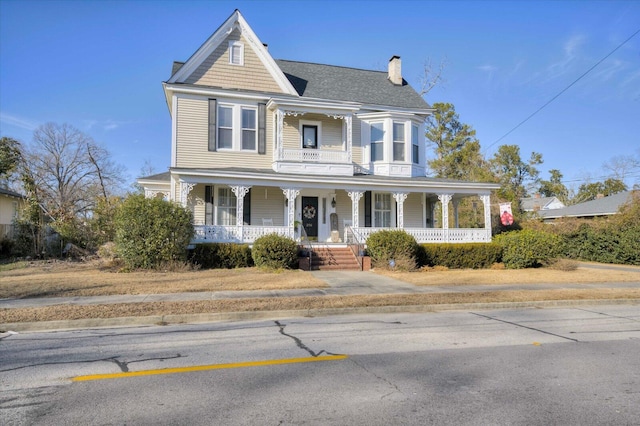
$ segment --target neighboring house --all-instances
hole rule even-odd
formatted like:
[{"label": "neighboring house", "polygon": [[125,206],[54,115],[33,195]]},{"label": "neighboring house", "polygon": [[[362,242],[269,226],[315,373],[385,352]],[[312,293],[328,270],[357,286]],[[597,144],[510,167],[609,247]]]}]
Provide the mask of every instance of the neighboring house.
[{"label": "neighboring house", "polygon": [[[237,9],[185,63],[174,63],[172,74],[163,87],[172,122],[171,168],[168,172],[138,179],[148,197],[158,196],[181,203],[193,211],[196,233],[193,242],[252,242],[259,236],[272,233],[295,237],[300,224],[311,239],[336,242],[345,239],[345,228],[350,226],[362,240],[378,229],[403,228],[420,242],[490,242],[491,236],[490,193],[499,185],[426,178],[426,143],[424,139],[424,120],[433,112],[419,94],[402,78],[400,57],[392,56],[387,72],[274,59]],[[479,197],[484,206],[484,228],[459,230],[455,213],[460,198]]]},{"label": "neighboring house", "polygon": [[10,239],[14,237],[14,221],[18,218],[21,207],[23,203],[24,197],[20,194],[10,190],[0,187],[0,240],[6,238]]},{"label": "neighboring house", "polygon": [[535,197],[527,198],[520,198],[520,206],[523,211],[527,212],[531,212],[543,210],[550,210],[562,208],[566,206],[556,197],[543,197],[536,195]]},{"label": "neighboring house", "polygon": [[631,200],[633,191],[626,191],[620,193],[573,205],[560,209],[539,211],[538,215],[545,220],[553,220],[563,218],[590,218],[608,216],[618,214],[620,207]]}]

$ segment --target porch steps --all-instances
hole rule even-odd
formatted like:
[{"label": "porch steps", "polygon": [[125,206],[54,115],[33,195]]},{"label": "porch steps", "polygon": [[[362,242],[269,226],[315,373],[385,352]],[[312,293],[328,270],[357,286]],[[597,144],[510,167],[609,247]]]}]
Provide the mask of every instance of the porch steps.
[{"label": "porch steps", "polygon": [[361,269],[356,258],[349,247],[314,246],[311,269],[314,270],[349,270],[360,271]]}]

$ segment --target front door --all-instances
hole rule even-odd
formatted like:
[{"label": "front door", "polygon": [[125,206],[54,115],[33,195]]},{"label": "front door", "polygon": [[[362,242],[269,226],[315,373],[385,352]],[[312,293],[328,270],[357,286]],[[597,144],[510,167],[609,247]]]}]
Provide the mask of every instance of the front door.
[{"label": "front door", "polygon": [[311,239],[317,239],[318,235],[318,197],[306,197],[302,196],[302,225],[304,228],[308,237]]}]

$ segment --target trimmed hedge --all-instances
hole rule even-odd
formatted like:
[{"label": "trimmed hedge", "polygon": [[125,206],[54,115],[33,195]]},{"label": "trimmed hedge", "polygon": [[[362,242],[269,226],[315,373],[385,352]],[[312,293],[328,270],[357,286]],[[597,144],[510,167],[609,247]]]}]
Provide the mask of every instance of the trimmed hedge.
[{"label": "trimmed hedge", "polygon": [[502,259],[506,267],[510,269],[518,269],[523,268],[538,267],[548,263],[555,258],[561,253],[562,245],[562,239],[557,235],[543,231],[525,230],[499,234],[493,241],[503,247]]},{"label": "trimmed hedge", "polygon": [[296,268],[298,263],[298,250],[297,243],[292,239],[276,234],[270,234],[257,238],[253,245],[252,257],[256,266],[277,269],[287,269]]},{"label": "trimmed hedge", "polygon": [[254,264],[250,247],[248,245],[227,243],[210,243],[206,244],[199,244],[192,250],[190,258],[191,262],[205,269],[229,269],[249,267]]},{"label": "trimmed hedge", "polygon": [[371,258],[373,266],[379,268],[406,270],[412,270],[416,268],[417,264],[419,250],[419,246],[413,237],[402,230],[383,230],[371,234],[367,240],[367,251]]},{"label": "trimmed hedge", "polygon": [[464,243],[460,244],[444,243],[442,244],[423,244],[421,247],[424,253],[424,265],[435,266],[445,266],[451,269],[476,269],[489,268],[495,263],[500,261],[502,256],[502,246],[495,243]]}]

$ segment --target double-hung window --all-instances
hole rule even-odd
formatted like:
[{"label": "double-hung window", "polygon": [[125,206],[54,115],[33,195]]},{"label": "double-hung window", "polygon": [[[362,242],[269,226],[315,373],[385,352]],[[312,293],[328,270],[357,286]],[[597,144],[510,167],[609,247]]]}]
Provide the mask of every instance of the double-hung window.
[{"label": "double-hung window", "polygon": [[242,124],[241,122],[242,130],[242,150],[248,150],[255,151],[256,147],[256,109],[246,108],[241,108],[242,114]]},{"label": "double-hung window", "polygon": [[415,165],[420,163],[419,152],[419,127],[415,125],[412,125],[412,161]]},{"label": "double-hung window", "polygon": [[257,136],[258,132],[257,107],[235,104],[219,103],[217,110],[217,150],[251,151],[255,152],[257,149]]},{"label": "double-hung window", "polygon": [[393,161],[405,161],[405,127],[404,123],[393,122]]},{"label": "double-hung window", "polygon": [[384,160],[384,123],[380,122],[381,123],[372,123],[371,126],[370,144],[371,152],[371,162]]},{"label": "double-hung window", "polygon": [[387,193],[374,193],[374,227],[391,227],[391,194]]},{"label": "double-hung window", "polygon": [[216,202],[216,225],[225,225],[229,226],[236,225],[236,197],[230,188],[219,187]]},{"label": "double-hung window", "polygon": [[218,149],[233,149],[233,107],[227,106],[218,106]]}]

